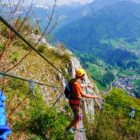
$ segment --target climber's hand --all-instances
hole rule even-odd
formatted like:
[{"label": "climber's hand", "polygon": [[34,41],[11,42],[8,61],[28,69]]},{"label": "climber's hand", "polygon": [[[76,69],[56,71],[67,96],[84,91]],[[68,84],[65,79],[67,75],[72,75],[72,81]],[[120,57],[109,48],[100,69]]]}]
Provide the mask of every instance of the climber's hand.
[{"label": "climber's hand", "polygon": [[103,101],[105,101],[103,98],[99,97],[96,98]]}]

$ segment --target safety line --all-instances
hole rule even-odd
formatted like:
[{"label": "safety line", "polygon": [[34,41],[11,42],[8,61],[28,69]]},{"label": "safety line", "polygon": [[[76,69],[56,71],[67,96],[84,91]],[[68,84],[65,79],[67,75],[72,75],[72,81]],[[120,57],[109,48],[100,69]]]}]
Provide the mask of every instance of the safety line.
[{"label": "safety line", "polygon": [[60,87],[54,86],[53,86],[46,84],[34,81],[32,79],[27,79],[20,77],[9,74],[5,73],[0,71],[0,74],[6,76],[18,79],[28,82],[29,82],[33,81],[35,83],[39,85],[42,85],[55,88],[59,88]]},{"label": "safety line", "polygon": [[64,94],[62,94],[64,93],[60,94],[59,98],[58,96],[57,98],[53,104],[52,103],[51,109],[53,109],[58,102],[59,102],[61,98]]},{"label": "safety line", "polygon": [[[126,109],[131,109],[132,107],[127,106],[118,104],[116,103],[111,102],[113,101],[105,100],[105,102],[109,103],[116,106],[119,106]],[[135,109],[135,111],[140,112],[140,110]]]},{"label": "safety line", "polygon": [[0,21],[5,25],[12,31],[23,41],[31,48],[40,56],[48,63],[55,69],[62,74],[63,74],[62,71],[61,71],[55,66],[43,55],[39,52],[38,51],[38,50],[33,47],[23,36],[10,25],[1,15],[0,17]]}]

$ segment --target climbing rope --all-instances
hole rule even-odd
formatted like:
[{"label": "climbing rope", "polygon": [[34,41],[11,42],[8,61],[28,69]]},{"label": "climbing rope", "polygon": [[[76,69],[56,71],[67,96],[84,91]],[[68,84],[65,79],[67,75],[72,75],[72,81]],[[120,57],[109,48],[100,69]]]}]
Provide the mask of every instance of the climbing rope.
[{"label": "climbing rope", "polygon": [[[0,20],[9,28],[17,35],[18,35],[19,39],[20,38],[31,48],[39,55],[48,63],[54,68],[61,73],[62,73],[59,69],[52,64],[49,60],[40,53],[26,40],[11,26],[0,16]],[[8,76],[19,79],[30,82],[31,85],[33,85],[33,82],[30,80],[25,79],[20,77],[13,76],[5,73],[0,72],[0,74],[7,76]],[[128,121],[127,125],[124,132],[122,140],[123,140],[126,132],[127,128],[129,125],[131,118],[134,118],[132,116],[134,116],[134,110],[131,112],[131,116]],[[34,83],[42,85],[44,85],[52,87],[54,86],[47,85],[42,83],[34,82]],[[123,105],[118,105],[121,107],[129,109],[131,108]],[[55,105],[57,103],[58,99],[61,99],[59,98],[57,99]],[[109,103],[109,102],[112,103],[110,101],[105,101]],[[135,110],[136,111],[140,112],[140,110]],[[33,90],[32,87],[31,90]],[[113,104],[115,105],[114,102]]]},{"label": "climbing rope", "polygon": [[[61,73],[63,73],[58,69],[56,68],[58,67],[56,67],[46,58],[40,53],[27,41],[11,26],[0,16],[0,20],[12,31],[20,38],[31,48],[46,61],[48,62],[46,63],[48,63],[54,68]],[[5,76],[9,76],[14,78],[21,79],[21,80],[29,82],[30,86],[30,90],[34,93],[33,89],[34,90],[33,88],[34,84],[35,83],[41,85],[49,86],[50,87],[55,87],[53,86],[47,85],[42,83],[36,82],[34,82],[30,80],[15,76],[11,75],[1,72],[0,74],[4,75]],[[54,103],[56,104],[59,100],[61,98],[57,98],[59,99]],[[53,10],[54,12],[54,7]],[[36,105],[37,107],[37,102]],[[56,0],[55,1],[56,3]],[[39,40],[40,42],[40,39]]]},{"label": "climbing rope", "polygon": [[61,94],[60,95],[52,105],[51,109],[53,109],[58,102],[59,102],[61,98],[64,94],[63,93]]},{"label": "climbing rope", "polygon": [[[12,118],[11,115],[12,115],[16,112],[17,108],[19,113],[21,110],[19,110],[19,107],[23,105],[24,104],[26,99],[31,95],[30,93],[32,93],[33,97],[32,95],[33,99],[32,97],[33,100],[34,98],[35,106],[39,115],[41,122],[40,120],[40,125],[43,126],[39,128],[43,128],[42,127],[44,128],[44,121],[40,112],[40,110],[39,106],[37,102],[37,98],[35,92],[35,85],[34,81],[30,80],[28,81],[29,89],[29,94],[28,92],[27,94],[21,101],[19,100],[20,102],[14,105],[14,107],[8,112],[8,116],[7,118],[9,123]],[[45,133],[41,130],[43,129],[40,129],[41,135],[43,139],[47,140]],[[0,122],[3,122],[5,121],[3,120],[1,121],[1,116],[0,118]],[[1,111],[1,103],[0,105],[0,113]],[[1,126],[0,127],[0,134],[1,132]],[[1,98],[1,93],[0,95],[0,100]],[[4,130],[6,131],[10,132],[8,130]],[[18,136],[18,138],[20,134],[19,132]],[[24,126],[19,127],[21,128]],[[6,129],[6,128],[7,127],[3,128]],[[3,139],[6,140],[6,139],[7,138]],[[19,79],[22,80],[24,79]],[[9,134],[8,132],[7,135]],[[1,133],[0,135],[1,136]],[[0,138],[1,140],[1,137]],[[0,124],[1,125],[1,123]]]},{"label": "climbing rope", "polygon": [[[133,108],[125,105],[124,105],[116,103],[113,102],[109,100],[105,100],[106,103],[109,103],[115,106],[117,106],[130,110]],[[140,112],[140,110],[135,109],[136,112]]]},{"label": "climbing rope", "polygon": [[[115,103],[109,100],[105,100],[107,104],[108,103],[111,105],[115,106],[116,108],[121,107],[121,108],[129,110],[128,118],[129,116],[129,118],[126,125],[123,129],[123,133],[121,139],[121,140],[125,140],[124,139],[127,133],[128,128],[130,125],[131,120],[135,117],[136,112],[138,112],[139,114],[140,110],[135,109],[135,108],[124,105],[117,103]],[[101,116],[103,112],[103,110],[101,110],[101,112],[98,118],[98,122],[97,120],[98,124],[97,122],[95,129],[96,127],[95,131],[96,129],[96,133],[98,133],[98,131],[100,123]],[[110,115],[112,114],[112,116],[113,116],[112,112]]]},{"label": "climbing rope", "polygon": [[55,66],[43,55],[29,43],[23,36],[10,25],[1,15],[0,17],[0,21],[5,25],[12,31],[23,41],[33,50],[41,57],[55,69],[60,73],[63,74],[62,71],[61,71]]},{"label": "climbing rope", "polygon": [[[60,88],[56,86],[52,86],[52,85],[44,84],[44,83],[36,82],[32,80],[26,79],[25,78],[19,77],[18,76],[14,76],[14,75],[8,74],[0,71],[0,75],[8,76],[8,77],[13,77],[13,78],[19,79],[30,83],[30,84],[33,82],[39,85],[44,85],[45,86],[51,87],[54,88],[55,87],[55,88]],[[30,82],[31,82],[31,83]]]},{"label": "climbing rope", "polygon": [[[50,25],[53,18],[54,13],[56,5],[56,0],[55,0],[53,6],[52,11],[50,15],[48,24],[46,25],[45,29],[42,34],[40,38],[38,40],[34,47],[35,48],[38,44],[46,32]],[[13,66],[4,72],[7,72],[11,70],[21,63],[32,51],[31,49],[27,54],[20,59],[19,62],[18,62]],[[27,17],[31,10],[33,4],[33,0],[32,0],[28,11],[24,17],[24,18],[20,26],[17,30],[19,32],[20,29],[24,23]],[[9,6],[11,10],[11,14],[12,14],[11,4],[10,0],[9,1],[9,5],[11,6]],[[18,3],[14,11],[16,11],[18,8],[16,8],[20,5]],[[38,22],[36,17],[35,16],[35,14],[33,14],[35,18],[36,20],[36,22]],[[20,15],[18,19],[21,19],[19,18],[23,16],[21,15]],[[14,14],[16,12],[13,12],[13,13]],[[25,12],[25,9],[24,10]],[[39,27],[39,24],[38,25]],[[41,29],[40,30],[41,32]],[[48,36],[48,33],[47,34]]]}]

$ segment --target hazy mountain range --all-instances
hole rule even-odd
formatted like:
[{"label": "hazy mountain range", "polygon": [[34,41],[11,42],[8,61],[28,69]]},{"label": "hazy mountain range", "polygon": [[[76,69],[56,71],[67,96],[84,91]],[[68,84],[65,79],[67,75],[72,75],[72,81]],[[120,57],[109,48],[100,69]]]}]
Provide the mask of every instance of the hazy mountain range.
[{"label": "hazy mountain range", "polygon": [[[113,5],[114,7],[116,2],[117,3],[123,1],[130,1],[128,0],[96,0],[92,2],[91,3],[82,5],[78,3],[69,3],[68,5],[57,5],[55,9],[55,14],[54,18],[57,20],[58,24],[57,28],[59,28],[76,20],[82,17],[90,14],[94,14],[95,13],[103,8]],[[45,27],[46,20],[46,16],[45,18],[44,14],[37,14],[40,13],[46,13],[46,11],[48,11],[53,7],[51,6],[46,5],[36,4],[33,8],[36,14],[40,19],[44,19],[41,24],[42,27]],[[130,0],[134,2],[140,3],[140,0]],[[59,2],[57,3],[59,4]]]},{"label": "hazy mountain range", "polygon": [[[56,41],[59,41],[65,44],[65,46],[73,51],[81,60],[84,67],[88,69],[91,73],[92,78],[96,80],[101,86],[106,87],[112,83],[116,77],[123,76],[127,77],[131,75],[136,76],[134,77],[139,77],[140,73],[139,74],[140,68],[140,13],[140,4],[132,1],[126,0],[115,0],[111,1],[107,0],[107,1],[98,0],[80,9],[80,11],[74,12],[76,11],[70,13],[75,17],[78,12],[85,13],[84,15],[80,13],[72,22],[72,15],[67,22],[63,19],[65,23],[61,28],[58,28],[55,32]],[[136,86],[132,92],[138,95],[139,91],[140,80],[136,82]]]},{"label": "hazy mountain range", "polygon": [[[57,21],[58,25],[55,29],[53,33],[56,39],[51,42],[62,42],[65,46],[73,51],[80,59],[85,68],[91,71],[91,75],[98,83],[104,87],[110,85],[115,78],[123,75],[128,76],[133,75],[135,76],[140,75],[140,13],[140,6],[139,1],[135,2],[130,0],[97,0],[89,4],[83,5],[76,4],[70,5],[60,5],[56,7],[52,23]],[[50,14],[50,9],[52,9],[52,6],[50,7],[35,5],[32,10],[35,14],[40,23],[42,30],[44,29],[49,18],[48,17]],[[140,90],[139,83],[138,81],[136,87],[139,87]],[[140,92],[138,90],[134,92],[137,94]],[[24,13],[26,11],[20,11]],[[95,68],[94,70],[93,64]]]},{"label": "hazy mountain range", "polygon": [[[137,4],[132,2],[128,0],[122,1],[114,0],[112,4],[106,7],[107,3],[104,6],[96,8],[88,8],[91,10],[85,15],[80,17],[76,20],[64,26],[60,29],[57,31],[56,36],[57,39],[63,42],[68,46],[74,49],[74,48],[77,49],[79,47],[80,43],[84,44],[87,42],[90,46],[96,44],[93,42],[98,41],[102,39],[117,39],[122,38],[129,41],[131,40],[135,41],[139,39],[140,33],[140,4]],[[94,2],[93,5],[89,5],[89,7],[95,7]]]}]

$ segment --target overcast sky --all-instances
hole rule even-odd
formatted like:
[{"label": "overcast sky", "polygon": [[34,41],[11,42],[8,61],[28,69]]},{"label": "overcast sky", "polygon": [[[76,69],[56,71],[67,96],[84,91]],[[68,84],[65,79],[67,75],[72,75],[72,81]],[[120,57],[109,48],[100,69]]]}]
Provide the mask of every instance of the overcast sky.
[{"label": "overcast sky", "polygon": [[[59,2],[62,3],[66,3],[75,2],[79,2],[85,4],[83,3],[88,3],[96,0],[57,0],[58,2],[59,4]],[[140,3],[140,0],[130,0],[132,1]],[[42,1],[53,1],[51,0],[39,0]],[[111,1],[113,0],[109,0]]]},{"label": "overcast sky", "polygon": [[[93,1],[95,0],[57,0],[57,4],[68,4],[74,2],[83,4],[88,3]],[[41,5],[43,5],[46,4],[44,5],[49,4],[54,2],[54,0],[34,0],[34,3]],[[30,0],[25,0],[28,1],[32,1]]]},{"label": "overcast sky", "polygon": [[[66,4],[73,2],[78,2],[83,4],[84,3],[92,2],[94,0],[57,0],[57,3]],[[44,0],[40,0],[40,3],[42,1],[42,3],[53,2],[53,0]]]},{"label": "overcast sky", "polygon": [[[65,4],[73,2],[78,2],[84,4],[84,3],[88,3],[96,0],[57,0],[58,3],[64,3]],[[140,3],[140,0],[130,0],[132,1]],[[49,1],[53,1],[51,0],[39,0],[41,1],[45,1],[43,2],[47,1],[45,2]],[[113,0],[109,0],[111,1]]]},{"label": "overcast sky", "polygon": [[[88,3],[93,1],[95,0],[57,0],[57,4],[68,4],[73,2],[77,2],[83,4]],[[47,5],[48,3],[52,3],[55,1],[53,0],[33,0],[34,2],[35,3],[41,5],[45,5],[43,4]],[[10,1],[12,3],[18,2],[18,0],[4,0],[2,0],[6,2],[7,1],[7,2]],[[32,0],[25,0],[23,1],[27,4],[30,4]]]},{"label": "overcast sky", "polygon": [[[69,4],[73,2],[84,4],[89,3],[93,1],[96,1],[94,0],[57,0],[57,4]],[[54,0],[33,0],[35,4],[44,6],[54,2]],[[12,3],[18,2],[20,0],[1,0],[5,2],[8,1],[6,2],[10,1]],[[32,0],[24,0],[25,5],[26,4],[30,4]],[[140,0],[131,0],[139,3],[140,1]]]}]

